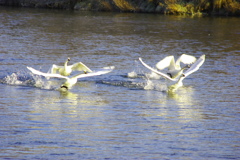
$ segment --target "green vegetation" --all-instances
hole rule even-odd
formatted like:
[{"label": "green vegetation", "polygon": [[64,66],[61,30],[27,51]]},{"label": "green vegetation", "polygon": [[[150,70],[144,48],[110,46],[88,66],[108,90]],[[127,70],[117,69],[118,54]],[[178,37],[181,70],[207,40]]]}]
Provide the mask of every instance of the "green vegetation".
[{"label": "green vegetation", "polygon": [[27,7],[42,7],[47,8],[70,9],[84,10],[107,11],[130,12],[145,12],[150,13],[173,14],[178,14],[201,15],[225,15],[240,16],[240,0],[0,0],[0,5],[20,6]]}]

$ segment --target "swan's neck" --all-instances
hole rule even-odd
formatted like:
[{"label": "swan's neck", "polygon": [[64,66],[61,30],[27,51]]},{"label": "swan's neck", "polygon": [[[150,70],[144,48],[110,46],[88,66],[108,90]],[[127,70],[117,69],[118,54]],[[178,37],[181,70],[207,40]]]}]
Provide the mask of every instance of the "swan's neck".
[{"label": "swan's neck", "polygon": [[178,86],[183,86],[183,83],[182,82],[185,77],[183,76],[181,76],[178,81],[178,83],[177,81]]},{"label": "swan's neck", "polygon": [[183,76],[181,76],[177,82],[178,83],[172,84],[174,85],[169,86],[168,90],[169,92],[173,92],[177,90],[178,88],[183,86],[183,83],[182,82],[185,77]]},{"label": "swan's neck", "polygon": [[66,68],[68,63],[68,59],[64,64],[65,69]]},{"label": "swan's neck", "polygon": [[180,63],[180,59],[176,59],[178,60],[175,62],[175,68],[177,69],[181,69]]},{"label": "swan's neck", "polygon": [[167,73],[170,77],[174,79],[180,76],[181,74],[182,76],[183,71],[189,67],[187,66],[185,67],[184,67],[179,70],[177,70],[171,73]]}]

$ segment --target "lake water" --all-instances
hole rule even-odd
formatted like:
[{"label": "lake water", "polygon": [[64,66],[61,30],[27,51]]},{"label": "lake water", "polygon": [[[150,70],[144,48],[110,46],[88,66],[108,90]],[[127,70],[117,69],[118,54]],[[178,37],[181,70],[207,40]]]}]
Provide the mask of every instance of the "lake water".
[{"label": "lake water", "polygon": [[[205,17],[167,16],[155,14],[82,12],[58,10],[15,8],[8,8],[0,7],[0,14],[0,147],[0,159],[7,159],[150,159],[240,159],[240,73],[240,19],[235,17]],[[157,62],[169,55],[179,56],[184,53],[199,57],[203,54],[207,55],[206,60],[199,70],[183,80],[184,86],[173,92],[167,92],[168,81],[161,79],[149,79],[150,71],[140,64],[137,58],[141,57],[148,64],[154,67]],[[56,90],[63,81],[56,79],[47,80],[43,77],[33,75],[27,70],[26,65],[47,73],[52,64],[62,65],[66,61],[67,57],[71,58],[70,64],[81,61],[93,70],[108,66],[115,65],[115,70],[109,74],[81,79],[71,90],[64,92]],[[130,76],[134,73],[139,76]]]}]

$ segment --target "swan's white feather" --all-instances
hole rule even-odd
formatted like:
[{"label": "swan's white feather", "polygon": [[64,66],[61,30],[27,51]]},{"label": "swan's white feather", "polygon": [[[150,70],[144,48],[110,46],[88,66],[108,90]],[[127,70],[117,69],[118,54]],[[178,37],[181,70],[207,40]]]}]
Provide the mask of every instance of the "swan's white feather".
[{"label": "swan's white feather", "polygon": [[[195,62],[196,61],[196,57],[190,55],[182,54],[178,59],[176,63],[177,64],[177,65],[181,65],[180,64],[180,62],[184,63],[185,64],[191,64]],[[179,60],[179,63],[179,64],[178,64],[177,63],[178,63]]]},{"label": "swan's white feather", "polygon": [[64,76],[69,76],[72,72],[73,71],[84,71],[85,73],[89,72],[89,73],[93,71],[86,66],[86,65],[81,62],[76,63],[72,65],[67,66],[69,65],[67,65],[70,60],[70,58],[68,58],[66,62],[65,61],[64,66],[60,66],[53,64],[52,66],[47,73],[56,74],[58,73]]},{"label": "swan's white feather", "polygon": [[78,74],[74,76],[70,77],[63,76],[59,74],[44,73],[35,69],[31,68],[32,67],[27,67],[27,69],[28,69],[34,74],[40,75],[45,77],[56,78],[61,78],[66,79],[66,82],[61,85],[66,87],[67,88],[71,88],[75,83],[76,85],[77,79],[82,78],[94,76],[105,74],[106,74],[112,71],[115,67],[113,66],[110,67],[106,67],[102,69],[98,70],[97,71],[85,74]]},{"label": "swan's white feather", "polygon": [[176,71],[181,70],[180,62],[184,63],[185,64],[191,64],[195,62],[196,60],[196,58],[195,57],[190,55],[183,54],[177,59],[176,63],[174,57],[175,56],[168,56],[163,59],[164,60],[159,61],[156,65],[157,69],[162,70],[166,68],[171,72],[175,72]]},{"label": "swan's white feather", "polygon": [[93,71],[86,66],[86,65],[81,62],[77,62],[79,63],[75,63],[75,64],[68,66],[71,67],[72,71],[82,71],[87,72],[91,72]]},{"label": "swan's white feather", "polygon": [[187,71],[183,73],[181,77],[179,79],[177,83],[169,87],[171,88],[168,89],[172,90],[175,90],[179,87],[183,85],[182,81],[188,76],[193,73],[197,71],[204,62],[205,60],[205,55],[203,55],[193,64],[192,65]]},{"label": "swan's white feather", "polygon": [[160,61],[156,64],[157,69],[162,70],[169,67],[170,65],[171,67],[171,62],[174,61],[174,65],[175,65],[174,56],[168,56],[166,57]]},{"label": "swan's white feather", "polygon": [[78,78],[76,79],[82,78],[94,76],[105,74],[106,74],[112,71],[115,67],[113,66],[108,66],[110,67],[105,67],[101,69],[94,71],[90,73],[84,74],[79,74],[72,77],[70,78]]},{"label": "swan's white feather", "polygon": [[193,64],[192,64],[190,68],[183,73],[185,77],[185,78],[191,74],[197,71],[202,65],[205,61],[205,55],[203,55]]},{"label": "swan's white feather", "polygon": [[28,67],[27,65],[27,69],[29,69],[33,74],[40,75],[45,77],[54,78],[60,78],[69,79],[69,77],[63,76],[59,74],[53,73],[44,73],[35,69],[31,67]]},{"label": "swan's white feather", "polygon": [[155,69],[151,67],[145,63],[143,62],[141,58],[139,58],[139,59],[143,66],[144,66],[149,69],[153,72],[164,77],[165,78],[172,81],[176,81],[179,79],[173,79],[168,75],[158,71]]},{"label": "swan's white feather", "polygon": [[165,78],[172,81],[179,81],[176,83],[180,85],[182,84],[182,80],[184,79],[191,74],[195,72],[201,67],[205,60],[205,55],[202,55],[196,62],[195,60],[195,64],[194,62],[189,69],[184,72],[183,73],[180,77],[181,78],[174,78],[174,79],[172,78],[168,75],[158,71],[159,70],[154,69],[146,64],[146,63],[143,62],[141,58],[139,58],[140,62],[147,68],[151,70],[153,72],[164,77]]},{"label": "swan's white feather", "polygon": [[63,76],[59,74],[44,73],[35,69],[31,67],[27,67],[27,69],[28,69],[34,74],[40,75],[45,77],[56,78],[61,78],[65,79],[78,78],[76,79],[83,78],[93,76],[95,76],[105,74],[110,72],[116,67],[112,66],[109,66],[111,67],[104,67],[103,69],[97,70],[94,72],[89,73],[85,74],[78,74],[74,76],[71,77]]}]

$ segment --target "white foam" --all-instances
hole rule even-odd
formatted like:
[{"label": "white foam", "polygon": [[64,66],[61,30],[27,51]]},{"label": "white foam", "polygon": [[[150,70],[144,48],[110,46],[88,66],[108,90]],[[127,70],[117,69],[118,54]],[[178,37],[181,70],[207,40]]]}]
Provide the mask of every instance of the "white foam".
[{"label": "white foam", "polygon": [[161,81],[154,81],[147,79],[146,85],[143,87],[143,89],[148,90],[152,90],[163,91],[163,92],[168,90],[167,84],[165,82]]},{"label": "white foam", "polygon": [[23,82],[19,80],[18,79],[18,75],[16,73],[12,73],[12,74],[7,76],[7,77],[4,78],[4,80],[6,84],[15,85],[21,85]]},{"label": "white foam", "polygon": [[128,72],[128,77],[131,78],[137,78],[138,74],[134,71],[133,71],[129,73]]}]

